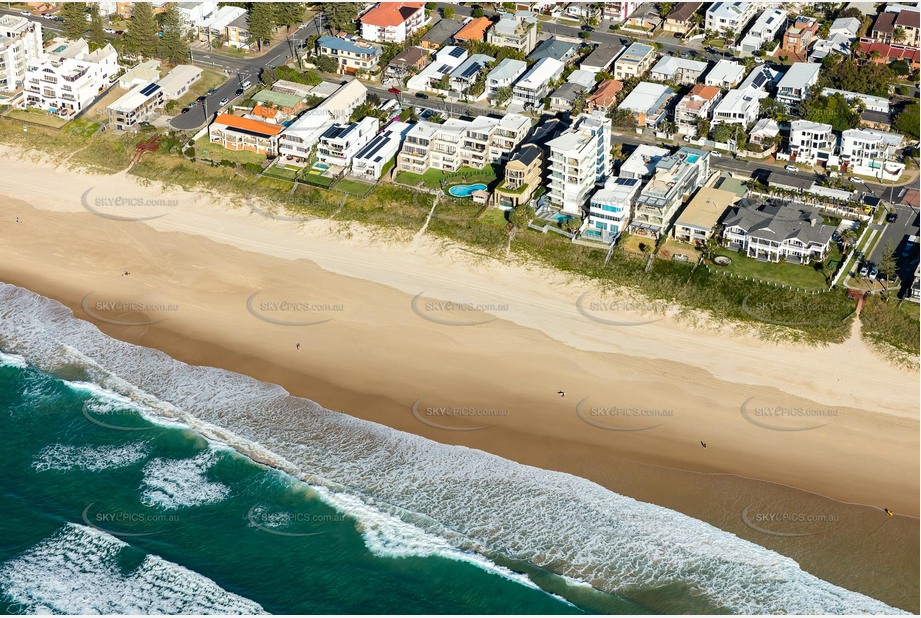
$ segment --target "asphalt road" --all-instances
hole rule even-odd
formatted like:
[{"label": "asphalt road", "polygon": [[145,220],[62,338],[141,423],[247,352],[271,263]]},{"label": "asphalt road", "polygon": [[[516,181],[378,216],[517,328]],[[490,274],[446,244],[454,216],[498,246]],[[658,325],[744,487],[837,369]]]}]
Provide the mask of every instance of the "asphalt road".
[{"label": "asphalt road", "polygon": [[192,50],[190,54],[192,63],[203,68],[211,68],[223,71],[229,75],[229,79],[219,87],[201,103],[174,117],[169,123],[172,128],[185,131],[198,129],[212,120],[220,108],[219,102],[225,97],[230,100],[230,105],[237,96],[236,92],[244,82],[251,81],[254,87],[258,86],[260,71],[265,67],[276,67],[285,64],[302,45],[305,39],[322,29],[322,18],[319,14],[309,22],[288,34],[287,38],[258,57],[239,57],[221,53]]},{"label": "asphalt road", "polygon": [[869,257],[869,261],[875,265],[879,265],[884,253],[887,244],[891,244],[894,250],[898,274],[903,282],[910,280],[919,261],[918,245],[916,243],[912,249],[907,246],[907,237],[919,235],[919,213],[908,206],[898,205],[893,208],[898,217],[896,221],[885,225],[880,238]]},{"label": "asphalt road", "polygon": [[[0,8],[0,14],[6,14],[26,17],[26,19],[40,23],[44,29],[59,33],[63,33],[63,23],[33,15],[27,16],[21,15],[21,11],[16,9]],[[86,27],[90,27],[88,23]]]}]

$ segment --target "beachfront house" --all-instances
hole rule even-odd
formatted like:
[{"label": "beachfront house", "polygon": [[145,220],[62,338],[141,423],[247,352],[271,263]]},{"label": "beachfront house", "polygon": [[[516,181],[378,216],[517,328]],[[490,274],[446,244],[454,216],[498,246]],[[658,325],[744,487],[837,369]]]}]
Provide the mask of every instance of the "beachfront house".
[{"label": "beachfront house", "polygon": [[440,83],[468,58],[468,51],[460,47],[454,46],[448,46],[441,49],[435,54],[435,58],[419,73],[409,78],[406,83],[408,89],[418,91],[433,90],[433,84]]},{"label": "beachfront house", "polygon": [[704,184],[709,174],[709,151],[687,147],[683,147],[675,153],[664,156],[657,162],[652,179],[645,185],[637,199],[634,215],[629,227],[631,233],[657,238],[666,233],[671,225],[680,206],[697,190]]},{"label": "beachfront house", "polygon": [[504,180],[496,189],[493,195],[493,203],[501,209],[508,210],[529,203],[537,189],[542,185],[543,150],[535,144],[524,144],[513,153],[506,165]]},{"label": "beachfront house", "polygon": [[138,85],[111,104],[107,106],[106,111],[111,127],[119,131],[135,129],[139,123],[148,122],[157,116],[164,103],[163,89],[156,83],[148,83]]},{"label": "beachfront house", "polygon": [[278,137],[282,129],[279,125],[222,113],[220,113],[209,127],[209,140],[212,144],[216,144],[233,151],[249,151],[268,156],[275,156],[278,151]]},{"label": "beachfront house", "polygon": [[36,21],[31,21],[21,16],[5,14],[0,16],[0,93],[10,93],[23,87],[26,77],[26,70],[29,62],[38,60],[43,51],[42,25]]},{"label": "beachfront house", "polygon": [[634,204],[642,183],[637,179],[612,176],[607,178],[605,185],[591,196],[588,209],[588,214],[580,231],[583,238],[600,241],[608,244],[616,242],[620,236],[629,224]]},{"label": "beachfront house", "polygon": [[350,175],[362,180],[375,181],[381,178],[384,170],[397,155],[407,134],[412,127],[409,123],[395,121],[386,126],[382,132],[375,137],[353,157]]},{"label": "beachfront house", "polygon": [[841,168],[852,173],[868,176],[884,181],[896,181],[901,175],[906,165],[898,154],[904,143],[904,137],[898,134],[869,129],[850,129],[842,132],[839,159]]},{"label": "beachfront house", "polygon": [[711,187],[702,187],[676,218],[672,231],[672,235],[676,240],[702,247],[713,235],[720,219],[726,212],[733,205],[740,199],[735,193]]},{"label": "beachfront house", "polygon": [[345,169],[349,167],[354,156],[375,137],[379,128],[380,122],[376,117],[368,116],[357,122],[348,124],[335,124],[326,129],[319,139],[316,151],[317,159],[328,166],[337,166]]},{"label": "beachfront house", "polygon": [[748,257],[774,262],[808,263],[824,260],[828,255],[835,227],[822,223],[822,216],[816,208],[799,203],[785,202],[765,202],[757,200],[743,199],[735,206],[731,207],[723,223],[723,244],[730,249],[743,252]]}]

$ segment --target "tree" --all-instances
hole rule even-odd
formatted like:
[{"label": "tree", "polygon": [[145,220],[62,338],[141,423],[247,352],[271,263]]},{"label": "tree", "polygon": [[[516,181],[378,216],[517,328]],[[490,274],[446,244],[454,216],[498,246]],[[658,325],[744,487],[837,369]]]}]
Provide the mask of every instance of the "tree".
[{"label": "tree", "polygon": [[353,34],[356,30],[356,22],[357,16],[362,7],[361,3],[337,2],[324,2],[319,5],[327,23],[328,27],[335,31],[344,31]]},{"label": "tree", "polygon": [[779,122],[787,122],[790,118],[790,114],[786,107],[775,99],[770,97],[766,97],[760,100],[760,108],[759,115],[762,117],[767,117]]},{"label": "tree", "polygon": [[636,128],[637,124],[636,118],[631,110],[616,108],[612,108],[611,116],[612,126],[619,128],[632,129]]},{"label": "tree", "polygon": [[511,86],[504,86],[497,89],[495,95],[495,102],[497,105],[501,105],[505,103],[512,98],[513,94],[513,90]]},{"label": "tree", "polygon": [[919,115],[921,115],[921,107],[916,101],[906,106],[899,114],[896,118],[893,126],[898,131],[919,140]]},{"label": "tree", "polygon": [[701,139],[705,139],[708,137],[710,129],[710,120],[704,117],[699,117],[697,121],[697,129],[696,138]]},{"label": "tree", "polygon": [[663,18],[667,17],[673,9],[673,3],[669,2],[663,2],[658,4],[659,15]]},{"label": "tree", "polygon": [[893,42],[898,43],[903,43],[906,38],[906,33],[904,28],[898,25],[893,31],[892,38]]},{"label": "tree", "polygon": [[264,43],[270,40],[274,31],[275,25],[275,7],[273,3],[263,2],[254,2],[249,10],[248,23],[250,37],[248,42],[257,44],[259,50],[261,51]]},{"label": "tree", "polygon": [[839,132],[858,127],[860,120],[860,112],[851,107],[843,96],[837,93],[827,97],[822,95],[819,89],[814,89],[801,104],[801,115],[807,120],[831,125],[835,131]]},{"label": "tree", "polygon": [[873,63],[860,64],[850,57],[836,61],[823,62],[823,69],[821,73],[819,82],[821,86],[884,97],[888,97],[889,89],[895,78],[894,72],[883,63]]},{"label": "tree", "polygon": [[93,4],[90,8],[91,22],[90,28],[89,43],[91,50],[95,51],[106,46],[107,42],[104,29],[103,19],[97,4]]},{"label": "tree", "polygon": [[275,83],[278,79],[277,70],[270,66],[266,66],[261,69],[260,74],[260,80],[264,85],[270,86]]},{"label": "tree", "polygon": [[445,19],[450,19],[454,16],[455,12],[453,7],[448,6],[442,9],[442,17]]},{"label": "tree", "polygon": [[881,254],[878,266],[879,270],[891,277],[895,275],[896,269],[894,256],[895,248],[891,240],[887,240],[884,246],[882,256]]},{"label": "tree", "polygon": [[303,2],[280,2],[274,4],[274,22],[276,27],[285,27],[287,31],[300,24],[304,21],[304,16],[305,6]]},{"label": "tree", "polygon": [[125,48],[131,53],[147,58],[156,57],[160,40],[158,34],[159,28],[150,2],[135,2],[132,7],[131,17],[124,38]]},{"label": "tree", "polygon": [[484,11],[481,7],[477,7],[472,10],[471,15],[474,18],[480,18],[484,16]]},{"label": "tree", "polygon": [[319,70],[326,73],[334,73],[338,72],[339,65],[336,59],[326,56],[319,56],[314,59],[314,63]]},{"label": "tree", "polygon": [[724,143],[731,139],[734,134],[734,130],[731,125],[724,123],[720,123],[715,126],[713,130],[713,139],[717,142]]},{"label": "tree", "polygon": [[176,5],[172,3],[163,15],[162,24],[162,35],[159,45],[159,56],[164,59],[174,64],[179,64],[189,56],[189,48],[187,40],[183,36],[184,30],[182,25],[181,18]]},{"label": "tree", "polygon": [[509,213],[509,221],[512,227],[512,231],[516,231],[519,229],[525,228],[535,216],[535,212],[532,206],[518,206]]},{"label": "tree", "polygon": [[86,13],[86,3],[82,2],[68,2],[63,5],[60,15],[64,20],[63,31],[64,37],[70,40],[74,40],[82,38],[87,28]]}]

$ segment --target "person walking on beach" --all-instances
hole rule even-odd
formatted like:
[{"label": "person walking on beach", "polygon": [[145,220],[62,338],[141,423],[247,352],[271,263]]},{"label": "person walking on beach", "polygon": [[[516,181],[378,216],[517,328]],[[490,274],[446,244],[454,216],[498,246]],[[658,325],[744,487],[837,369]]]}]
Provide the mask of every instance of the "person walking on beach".
[{"label": "person walking on beach", "polygon": [[894,515],[892,511],[890,509],[886,508],[883,508],[884,512],[890,517],[891,517]]},{"label": "person walking on beach", "polygon": [[298,341],[298,343],[296,343],[296,350],[299,351],[301,347],[301,345]]}]

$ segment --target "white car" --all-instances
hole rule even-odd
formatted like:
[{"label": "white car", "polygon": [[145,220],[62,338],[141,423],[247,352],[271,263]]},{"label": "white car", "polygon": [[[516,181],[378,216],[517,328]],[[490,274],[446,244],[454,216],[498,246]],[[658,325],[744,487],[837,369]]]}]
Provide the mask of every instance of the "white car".
[{"label": "white car", "polygon": [[228,104],[229,103],[229,99],[226,97],[225,97],[220,100],[219,105],[222,107]]},{"label": "white car", "polygon": [[716,158],[722,157],[722,153],[721,153],[717,151],[711,151],[710,155],[712,156],[710,157],[718,157]]},{"label": "white car", "polygon": [[793,165],[786,165],[785,168],[785,170],[793,172],[799,171],[797,167]]},{"label": "white car", "polygon": [[104,32],[107,34],[115,35],[115,30],[110,28],[104,28]]},{"label": "white car", "polygon": [[19,13],[24,16],[31,17],[32,15],[33,14],[29,11],[27,10],[23,10]]}]

